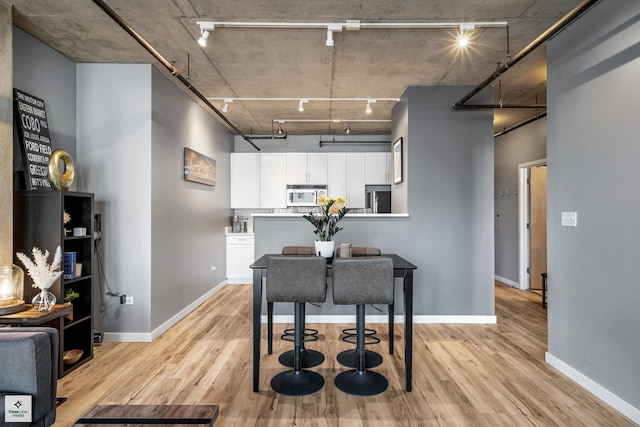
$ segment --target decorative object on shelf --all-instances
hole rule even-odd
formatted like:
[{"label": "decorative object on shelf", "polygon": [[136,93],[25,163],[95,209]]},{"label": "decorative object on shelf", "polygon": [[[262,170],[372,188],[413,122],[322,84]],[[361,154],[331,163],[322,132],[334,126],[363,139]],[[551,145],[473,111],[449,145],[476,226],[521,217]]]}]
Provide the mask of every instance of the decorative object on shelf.
[{"label": "decorative object on shelf", "polygon": [[47,290],[59,279],[63,272],[61,271],[56,271],[60,266],[62,258],[62,251],[60,246],[58,246],[54,255],[54,259],[50,265],[46,262],[49,256],[49,251],[42,252],[38,247],[33,247],[32,252],[34,261],[28,258],[25,254],[18,252],[17,256],[26,268],[29,275],[33,280],[33,287],[41,289],[39,293],[35,296],[32,301],[33,308],[42,312],[51,310],[56,302],[56,296]]},{"label": "decorative object on shelf", "polygon": [[12,264],[10,265],[0,265],[0,315],[16,313],[24,310],[24,302],[23,298],[24,288],[24,271],[18,266]]},{"label": "decorative object on shelf", "polygon": [[65,351],[63,355],[63,360],[65,365],[70,365],[75,363],[82,357],[83,353],[83,351],[79,349],[71,349],[73,350]]},{"label": "decorative object on shelf", "polygon": [[[63,211],[63,224],[66,226],[71,220],[71,218],[70,214],[65,211]],[[64,230],[65,236],[68,236],[70,232],[70,230],[69,230],[65,227]]]},{"label": "decorative object on shelf", "polygon": [[[76,299],[81,295],[72,288],[68,288],[65,290],[64,299],[64,303],[69,305]],[[70,320],[73,320],[73,312],[72,310],[69,314],[65,315],[65,319],[66,318]]]},{"label": "decorative object on shelf", "polygon": [[[74,179],[74,175],[75,171],[73,159],[66,150],[56,149],[51,155],[48,162],[48,180],[53,188],[59,190],[68,190]],[[61,160],[64,165],[64,172],[60,174],[59,163]]]},{"label": "decorative object on shelf", "polygon": [[321,213],[317,217],[312,211],[307,215],[303,215],[304,218],[315,226],[314,234],[317,236],[316,247],[316,254],[328,258],[332,258],[335,247],[335,242],[333,242],[333,238],[338,231],[343,229],[337,226],[338,222],[344,217],[348,210],[345,206],[346,199],[340,196],[334,198],[324,195],[320,195],[317,200]]}]

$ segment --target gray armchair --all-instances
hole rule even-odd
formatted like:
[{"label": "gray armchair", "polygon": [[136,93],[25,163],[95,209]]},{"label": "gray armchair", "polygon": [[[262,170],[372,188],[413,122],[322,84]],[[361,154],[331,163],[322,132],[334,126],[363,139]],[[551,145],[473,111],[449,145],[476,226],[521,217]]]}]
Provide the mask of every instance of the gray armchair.
[{"label": "gray armchair", "polygon": [[54,423],[56,416],[56,394],[59,358],[58,353],[59,341],[58,330],[47,327],[22,327],[18,328],[0,328],[0,358],[2,362],[0,370],[0,426],[16,424],[5,422],[5,395],[18,394],[32,395],[32,426],[49,426]]}]

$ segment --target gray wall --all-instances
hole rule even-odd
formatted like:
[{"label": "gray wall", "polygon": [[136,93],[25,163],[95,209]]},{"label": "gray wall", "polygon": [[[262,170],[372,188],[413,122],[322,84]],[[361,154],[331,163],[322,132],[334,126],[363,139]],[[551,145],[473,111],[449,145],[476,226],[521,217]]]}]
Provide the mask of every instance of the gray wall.
[{"label": "gray wall", "polygon": [[[599,3],[582,18],[547,44],[548,71],[548,243],[549,307],[548,311],[549,353],[635,407],[640,409],[640,291],[637,268],[640,257],[640,200],[637,195],[640,179],[637,170],[640,158],[638,107],[640,66],[640,2],[633,0],[619,0]],[[577,228],[560,227],[561,211],[577,211]]]},{"label": "gray wall", "polygon": [[[226,258],[224,227],[230,224],[230,180],[229,161],[233,138],[209,113],[183,93],[176,85],[154,68],[152,74],[152,96],[153,100],[152,125],[152,163],[151,280],[152,328],[158,327],[162,322],[167,320],[167,314],[174,314],[225,280]],[[183,147],[188,147],[216,161],[216,186],[208,186],[183,180]],[[212,273],[211,266],[217,267]]]},{"label": "gray wall", "polygon": [[[44,100],[49,126],[52,149],[64,149],[76,160],[76,63],[48,47],[36,39],[14,26],[13,28],[14,87],[22,90]],[[14,171],[23,171],[23,165],[17,137],[14,132]],[[70,186],[72,190],[79,189],[76,182]]]},{"label": "gray wall", "polygon": [[[103,328],[105,332],[129,333],[132,340],[145,337],[225,279],[224,225],[229,223],[229,159],[233,138],[218,122],[150,65],[94,64],[78,64],[78,155],[83,164],[81,174],[89,190],[95,193],[97,209],[103,213],[104,236],[101,246],[108,283],[112,291],[134,297],[135,306],[121,306],[115,298],[105,296],[106,306]],[[185,146],[216,159],[218,171],[218,184],[215,188],[186,182],[183,178],[183,150]]]},{"label": "gray wall", "polygon": [[494,192],[495,202],[495,214],[501,216],[495,219],[495,275],[517,283],[519,279],[518,199],[520,195],[500,195],[500,191],[509,191],[518,190],[518,165],[529,162],[546,158],[546,117],[496,138],[494,143],[495,151],[495,188]]},{"label": "gray wall", "polygon": [[[455,112],[451,110],[451,104],[464,95],[470,88],[440,87],[436,88],[412,87],[403,96],[407,103],[407,117],[399,122],[407,124],[393,129],[393,138],[403,136],[408,160],[406,175],[409,205],[409,218],[344,218],[335,242],[380,247],[384,253],[398,253],[419,267],[414,274],[416,315],[494,315],[493,176],[493,133],[491,112]],[[256,255],[279,252],[284,245],[312,245],[314,238],[312,225],[301,218],[257,218],[255,223],[256,241]],[[480,96],[478,102],[487,102],[486,96]]]},{"label": "gray wall", "polygon": [[78,165],[77,170],[85,189],[94,193],[96,211],[102,214],[103,237],[98,249],[103,263],[106,280],[104,290],[134,297],[134,306],[119,305],[119,299],[101,293],[99,289],[95,293],[96,302],[104,301],[104,319],[96,316],[95,329],[107,332],[149,332],[151,328],[150,319],[151,305],[151,172],[152,168],[151,149],[152,138],[151,113],[151,65],[77,64]]}]

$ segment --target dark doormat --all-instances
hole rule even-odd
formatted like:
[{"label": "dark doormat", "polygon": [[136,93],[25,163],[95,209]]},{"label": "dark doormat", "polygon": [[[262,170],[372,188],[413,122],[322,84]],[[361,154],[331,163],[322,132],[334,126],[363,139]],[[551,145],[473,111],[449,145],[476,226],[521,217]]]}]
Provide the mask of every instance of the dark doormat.
[{"label": "dark doormat", "polygon": [[219,412],[219,407],[215,405],[96,405],[76,422],[74,426],[89,426],[94,427],[98,425],[109,426],[120,425],[135,426],[163,424],[172,426],[203,425],[213,426]]}]

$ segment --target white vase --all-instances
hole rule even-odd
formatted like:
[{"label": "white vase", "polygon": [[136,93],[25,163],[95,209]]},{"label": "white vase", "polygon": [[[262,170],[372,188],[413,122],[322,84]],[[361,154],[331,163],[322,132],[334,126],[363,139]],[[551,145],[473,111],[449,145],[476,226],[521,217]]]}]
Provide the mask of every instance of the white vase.
[{"label": "white vase", "polygon": [[335,248],[335,241],[315,241],[315,247],[316,255],[328,258],[334,257],[333,256]]}]

